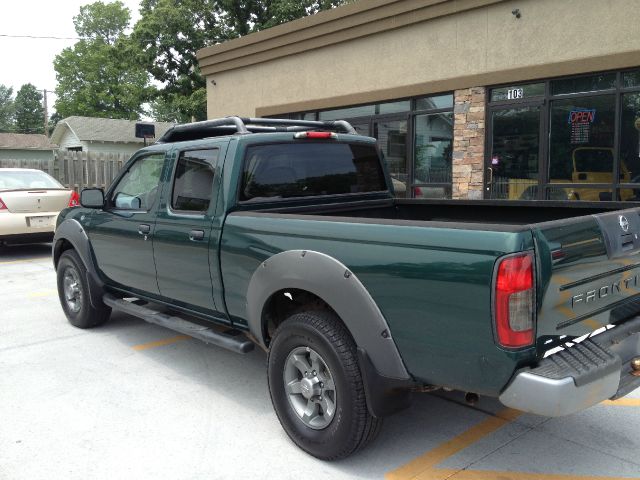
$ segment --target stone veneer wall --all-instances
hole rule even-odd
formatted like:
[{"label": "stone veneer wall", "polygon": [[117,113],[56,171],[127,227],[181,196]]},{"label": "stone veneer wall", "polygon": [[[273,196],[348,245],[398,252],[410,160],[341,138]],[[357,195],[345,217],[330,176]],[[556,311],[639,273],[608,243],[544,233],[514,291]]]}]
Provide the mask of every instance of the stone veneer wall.
[{"label": "stone veneer wall", "polygon": [[483,199],[484,154],[485,148],[485,101],[486,89],[482,87],[474,87],[454,91],[454,131],[452,169],[452,199]]}]

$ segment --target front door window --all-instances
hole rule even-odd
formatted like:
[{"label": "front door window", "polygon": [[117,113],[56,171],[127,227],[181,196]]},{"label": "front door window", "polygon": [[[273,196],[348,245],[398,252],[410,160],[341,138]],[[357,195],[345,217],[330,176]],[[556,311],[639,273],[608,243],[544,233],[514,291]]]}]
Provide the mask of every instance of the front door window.
[{"label": "front door window", "polygon": [[492,146],[487,168],[487,188],[488,198],[495,199],[528,200],[537,198],[538,192],[539,168],[540,110],[540,106],[506,108],[493,111],[491,115],[492,129]]}]

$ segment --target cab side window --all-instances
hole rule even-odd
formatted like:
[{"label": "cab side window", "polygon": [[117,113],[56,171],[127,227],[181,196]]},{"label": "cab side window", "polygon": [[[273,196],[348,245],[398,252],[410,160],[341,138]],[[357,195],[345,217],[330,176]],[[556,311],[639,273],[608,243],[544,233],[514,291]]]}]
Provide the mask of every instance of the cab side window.
[{"label": "cab side window", "polygon": [[181,152],[176,169],[171,204],[172,210],[203,213],[208,210],[212,198],[215,170],[219,155],[219,149],[209,149],[205,150],[196,150]]},{"label": "cab side window", "polygon": [[111,202],[114,207],[118,209],[149,210],[155,200],[162,170],[164,163],[164,152],[143,157],[134,162],[128,170],[120,180],[111,197]]}]

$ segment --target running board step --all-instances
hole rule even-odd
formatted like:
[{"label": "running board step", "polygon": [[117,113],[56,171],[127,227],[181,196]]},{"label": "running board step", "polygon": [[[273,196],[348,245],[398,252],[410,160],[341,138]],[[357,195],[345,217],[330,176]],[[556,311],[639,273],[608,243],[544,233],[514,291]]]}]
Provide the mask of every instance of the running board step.
[{"label": "running board step", "polygon": [[[185,320],[179,317],[170,315],[123,299],[118,298],[110,294],[103,295],[103,302],[110,307],[116,310],[121,311],[146,321],[190,336],[210,344],[216,345],[234,352],[244,354],[254,350],[254,343],[247,339],[244,335],[237,335],[237,331],[230,333],[221,332],[199,324]],[[235,332],[237,336],[233,336]]]}]

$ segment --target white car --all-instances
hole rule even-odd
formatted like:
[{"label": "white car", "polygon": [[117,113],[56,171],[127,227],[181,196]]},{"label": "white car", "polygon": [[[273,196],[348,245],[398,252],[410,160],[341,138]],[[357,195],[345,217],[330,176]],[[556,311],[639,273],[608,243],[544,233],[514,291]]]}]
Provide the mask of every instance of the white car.
[{"label": "white car", "polygon": [[13,168],[0,168],[0,246],[9,243],[27,243],[52,241],[57,216],[62,209],[79,205],[79,198],[76,192],[65,187],[45,172],[33,169]]}]

